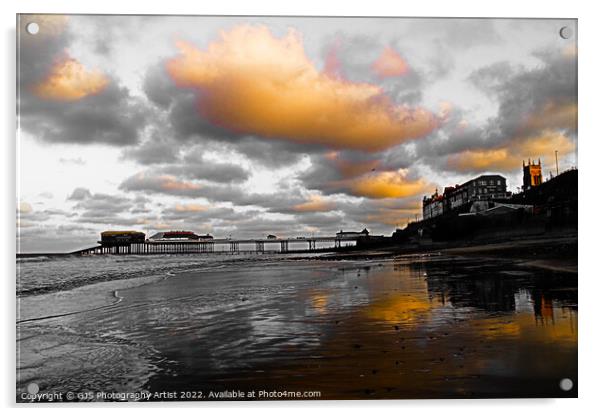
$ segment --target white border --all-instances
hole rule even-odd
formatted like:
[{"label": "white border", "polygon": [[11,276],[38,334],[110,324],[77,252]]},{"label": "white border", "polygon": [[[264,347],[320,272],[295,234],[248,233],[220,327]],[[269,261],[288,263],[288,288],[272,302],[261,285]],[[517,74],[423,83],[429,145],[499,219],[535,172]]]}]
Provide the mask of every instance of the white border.
[{"label": "white border", "polygon": [[[600,244],[599,226],[600,173],[597,169],[600,165],[602,136],[598,123],[601,67],[599,41],[602,37],[600,15],[595,8],[596,2],[560,1],[531,2],[523,0],[476,1],[456,0],[385,1],[381,0],[328,2],[324,0],[277,1],[271,0],[196,2],[191,0],[147,1],[104,0],[100,1],[38,0],[5,1],[0,4],[3,34],[1,67],[3,87],[0,111],[4,135],[2,142],[3,202],[1,206],[3,222],[0,255],[5,272],[2,276],[4,300],[2,353],[4,371],[0,389],[3,407],[13,407],[9,411],[15,411],[15,327],[15,260],[15,29],[16,13],[49,13],[189,14],[282,15],[501,17],[558,17],[579,19],[579,152],[580,211],[579,354],[579,399],[574,400],[370,401],[337,402],[187,403],[170,404],[179,412],[191,409],[196,413],[229,411],[254,415],[269,413],[305,414],[320,411],[362,414],[375,407],[378,412],[458,414],[499,415],[524,411],[563,414],[593,413],[593,409],[600,408],[598,388],[601,371],[598,354],[602,351],[598,306],[601,287],[596,261]],[[83,409],[64,405],[33,407],[16,406],[21,411],[57,414],[74,411],[79,413]],[[85,411],[97,414],[128,410],[128,406],[94,404],[87,406]],[[163,414],[166,404],[151,404],[131,410]]]}]

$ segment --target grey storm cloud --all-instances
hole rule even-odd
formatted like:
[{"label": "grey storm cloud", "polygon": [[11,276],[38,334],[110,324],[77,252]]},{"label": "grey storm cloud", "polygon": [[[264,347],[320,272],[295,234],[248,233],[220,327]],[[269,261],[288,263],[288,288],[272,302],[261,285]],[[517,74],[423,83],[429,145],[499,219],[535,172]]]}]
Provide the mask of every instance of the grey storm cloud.
[{"label": "grey storm cloud", "polygon": [[[373,63],[378,59],[386,43],[374,36],[358,35],[348,36],[338,33],[326,42],[322,50],[325,62],[332,62],[335,66],[336,76],[355,82],[370,82],[380,86],[385,94],[398,104],[417,105],[422,99],[423,80],[424,76],[418,68],[409,67],[409,72],[403,76],[386,79],[379,79],[372,68]],[[403,56],[403,50],[392,47],[399,53]]]},{"label": "grey storm cloud", "polygon": [[204,180],[214,182],[223,183],[244,182],[249,176],[249,172],[237,165],[226,163],[222,163],[207,160],[197,163],[185,163],[170,166],[160,171],[167,174],[178,176],[185,179],[200,180]]},{"label": "grey storm cloud", "polygon": [[315,235],[332,235],[342,227],[346,223],[339,221],[341,217],[335,216],[324,215],[319,215],[320,221],[317,216],[309,221],[300,220],[298,217],[287,219],[270,219],[263,217],[250,217],[232,224],[232,234],[244,238],[252,238],[263,237],[269,234],[286,237],[305,236],[309,236],[310,230],[320,229]]},{"label": "grey storm cloud", "polygon": [[276,191],[270,194],[249,193],[244,187],[239,185],[210,183],[202,184],[182,181],[173,176],[146,171],[131,176],[123,181],[119,186],[120,190],[135,192],[147,192],[159,194],[192,198],[203,198],[213,202],[229,202],[238,206],[260,206],[276,212],[305,201],[299,190],[289,191]]},{"label": "grey storm cloud", "polygon": [[154,131],[149,138],[138,144],[124,149],[122,154],[123,158],[134,160],[143,165],[165,164],[177,162],[180,144],[176,142],[166,135],[163,135],[157,131]]},{"label": "grey storm cloud", "polygon": [[[129,192],[142,192],[190,198],[203,198],[213,203],[229,202],[236,206],[254,206],[259,207],[270,213],[293,214],[298,218],[311,216],[312,212],[299,212],[295,206],[308,202],[308,198],[303,194],[299,188],[279,188],[270,193],[256,193],[248,192],[242,185],[209,183],[201,184],[194,182],[186,182],[152,172],[143,172],[132,176],[123,181],[119,187],[123,190]],[[188,217],[196,215],[203,217],[209,215],[207,210],[187,213],[183,210],[170,216],[178,215]],[[333,210],[339,209],[333,204]]]},{"label": "grey storm cloud", "polygon": [[127,216],[131,214],[147,214],[151,211],[146,208],[146,204],[150,202],[150,199],[142,195],[138,195],[131,197],[101,193],[92,193],[87,188],[75,188],[68,200],[76,202],[73,209],[77,216],[76,222],[80,223],[103,224],[110,224],[116,226],[139,226],[144,217],[132,216]]},{"label": "grey storm cloud", "polygon": [[271,234],[291,236],[306,235],[309,228],[324,230],[324,234],[333,233],[344,223],[342,213],[304,213],[296,215],[292,215],[287,218],[276,219],[266,218],[265,213],[259,210],[252,210],[238,211],[228,207],[209,207],[204,210],[178,210],[171,207],[164,210],[159,220],[178,228],[196,231],[210,229],[221,235],[228,234],[236,235],[237,238],[255,238]]},{"label": "grey storm cloud", "polygon": [[463,118],[462,110],[454,110],[448,121],[439,131],[425,139],[416,143],[417,155],[430,165],[440,168],[447,168],[442,157],[469,149],[488,149],[503,145],[516,138],[533,136],[549,128],[562,130],[570,137],[576,137],[576,117],[573,123],[567,123],[565,119],[555,120],[551,117],[544,117],[544,123],[525,123],[529,116],[540,114],[551,105],[558,108],[568,105],[577,107],[577,87],[576,58],[564,56],[555,51],[540,51],[534,54],[542,62],[538,66],[531,68],[513,66],[506,62],[500,62],[475,70],[469,75],[468,80],[499,102],[497,115],[491,118],[483,125],[457,129],[458,122]]},{"label": "grey storm cloud", "polygon": [[188,179],[212,181],[221,183],[242,182],[249,178],[250,172],[238,165],[225,162],[217,162],[207,158],[201,146],[197,146],[188,151],[182,158],[181,163],[172,165],[164,169],[163,172]]},{"label": "grey storm cloud", "polygon": [[232,138],[234,134],[212,124],[199,115],[196,92],[190,90],[178,88],[169,76],[166,71],[164,62],[160,62],[148,69],[144,81],[143,88],[148,99],[160,109],[167,112],[170,125],[175,139],[186,142],[195,137]]},{"label": "grey storm cloud", "polygon": [[[501,134],[510,135],[516,134],[522,123],[520,123],[522,117],[540,111],[551,102],[557,105],[577,104],[577,71],[576,58],[571,59],[562,55],[554,54],[548,51],[541,51],[534,55],[541,59],[543,65],[532,70],[521,71],[504,82],[496,89],[500,100],[500,108],[498,117]],[[574,133],[576,129],[576,119],[575,124],[570,127],[570,132]]]},{"label": "grey storm cloud", "polygon": [[88,199],[92,197],[90,190],[86,188],[79,187],[73,190],[73,191],[67,199],[69,200],[76,201],[82,201]]},{"label": "grey storm cloud", "polygon": [[97,236],[94,229],[84,225],[72,223],[68,225],[45,225],[32,228],[20,228],[18,236],[18,244],[20,252],[69,252],[93,245]]},{"label": "grey storm cloud", "polygon": [[37,224],[46,221],[52,217],[60,216],[63,217],[68,217],[72,215],[66,211],[58,209],[46,209],[38,210],[34,209],[28,212],[19,211],[18,216],[22,223],[28,224]]},{"label": "grey storm cloud", "polygon": [[19,28],[21,40],[19,51],[19,119],[21,128],[41,140],[54,143],[75,143],[79,144],[100,143],[118,146],[136,143],[148,117],[146,105],[141,100],[131,96],[128,89],[120,85],[116,79],[108,77],[108,86],[96,94],[89,95],[78,100],[66,101],[48,99],[37,96],[33,91],[33,87],[43,81],[51,72],[53,65],[62,60],[69,59],[68,51],[73,39],[68,23],[63,29],[55,29],[55,34],[49,34],[44,22],[41,23],[40,34],[33,36],[26,33],[25,27],[30,19],[23,17]]},{"label": "grey storm cloud", "polygon": [[81,212],[81,216],[87,218],[104,217],[108,214],[117,214],[125,212],[129,210],[135,202],[130,198],[116,195],[112,195],[101,193],[91,193],[87,188],[76,188],[68,198],[68,200],[77,201],[73,209]]},{"label": "grey storm cloud", "polygon": [[[265,166],[280,167],[290,165],[299,161],[303,154],[310,154],[324,150],[317,145],[293,143],[286,141],[263,140],[252,136],[239,134],[219,127],[204,119],[198,112],[198,99],[195,91],[177,88],[166,72],[164,62],[160,63],[149,68],[146,74],[144,82],[144,91],[150,102],[166,115],[170,133],[169,138],[160,145],[154,145],[142,143],[139,147],[127,151],[126,156],[135,159],[144,164],[168,162],[174,149],[183,149],[195,143],[202,143],[206,147],[214,147],[242,154],[255,162]],[[162,150],[168,150],[162,155],[158,154]]]},{"label": "grey storm cloud", "polygon": [[63,102],[45,101],[28,92],[22,92],[20,106],[20,123],[22,128],[39,139],[55,143],[68,143],[85,144],[100,143],[117,146],[121,146],[136,143],[143,128],[148,114],[144,105],[131,97],[127,89],[116,85],[112,80],[110,85],[101,93],[83,98],[76,102]]},{"label": "grey storm cloud", "polygon": [[354,151],[345,151],[339,152],[336,160],[331,159],[327,154],[317,154],[311,156],[311,168],[299,175],[299,180],[308,189],[318,190],[328,195],[341,193],[352,195],[342,181],[355,178],[371,172],[392,171],[408,168],[417,158],[409,152],[407,145],[400,145],[383,152],[370,154]]}]

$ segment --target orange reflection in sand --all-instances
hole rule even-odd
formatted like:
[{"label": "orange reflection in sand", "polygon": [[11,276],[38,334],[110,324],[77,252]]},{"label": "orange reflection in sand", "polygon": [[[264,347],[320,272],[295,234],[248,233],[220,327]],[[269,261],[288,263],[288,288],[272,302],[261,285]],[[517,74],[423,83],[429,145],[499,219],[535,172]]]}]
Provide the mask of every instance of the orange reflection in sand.
[{"label": "orange reflection in sand", "polygon": [[366,314],[372,319],[392,324],[401,324],[405,327],[417,325],[429,317],[433,308],[442,305],[436,300],[431,300],[410,294],[402,294],[402,295],[390,297],[369,305],[366,309]]},{"label": "orange reflection in sand", "polygon": [[318,294],[311,295],[310,300],[311,306],[319,313],[324,315],[327,311],[328,296],[324,294]]}]

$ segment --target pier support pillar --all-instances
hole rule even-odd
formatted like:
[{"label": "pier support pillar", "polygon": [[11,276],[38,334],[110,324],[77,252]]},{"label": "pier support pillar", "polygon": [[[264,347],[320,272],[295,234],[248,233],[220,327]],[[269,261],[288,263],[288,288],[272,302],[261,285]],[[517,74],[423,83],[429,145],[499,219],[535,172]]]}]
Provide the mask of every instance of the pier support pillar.
[{"label": "pier support pillar", "polygon": [[281,252],[284,253],[288,252],[288,241],[281,241]]}]

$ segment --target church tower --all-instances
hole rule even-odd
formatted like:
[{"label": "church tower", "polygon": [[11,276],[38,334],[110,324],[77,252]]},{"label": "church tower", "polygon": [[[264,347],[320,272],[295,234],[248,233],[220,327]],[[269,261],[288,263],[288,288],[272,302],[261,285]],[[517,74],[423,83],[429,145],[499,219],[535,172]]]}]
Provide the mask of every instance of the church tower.
[{"label": "church tower", "polygon": [[529,159],[526,166],[523,159],[523,191],[530,189],[539,185],[543,182],[541,163],[540,158],[537,164]]}]

